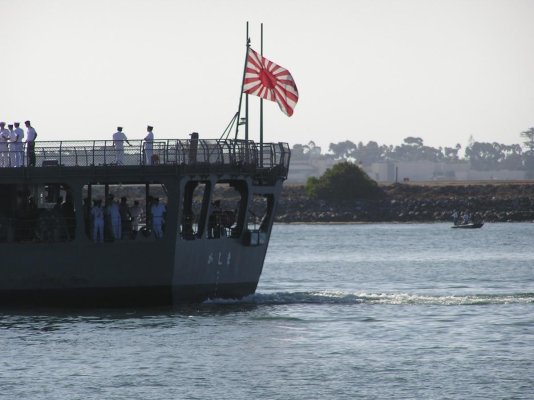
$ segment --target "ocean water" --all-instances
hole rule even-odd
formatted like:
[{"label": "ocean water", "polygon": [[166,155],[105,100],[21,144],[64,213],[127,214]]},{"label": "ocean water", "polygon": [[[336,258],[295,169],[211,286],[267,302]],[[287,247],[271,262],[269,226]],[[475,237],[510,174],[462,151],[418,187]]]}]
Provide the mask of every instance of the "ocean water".
[{"label": "ocean water", "polygon": [[201,305],[170,309],[55,311],[0,311],[0,399],[392,399],[534,399],[534,224],[517,224],[488,224],[479,230],[451,230],[447,224],[281,225],[275,226],[263,273],[256,295],[238,302],[214,300]]}]

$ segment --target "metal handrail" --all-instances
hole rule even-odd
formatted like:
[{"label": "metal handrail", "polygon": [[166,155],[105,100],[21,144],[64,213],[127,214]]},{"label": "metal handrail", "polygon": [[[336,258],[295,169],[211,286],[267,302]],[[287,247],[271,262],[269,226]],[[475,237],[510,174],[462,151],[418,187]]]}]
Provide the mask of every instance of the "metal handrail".
[{"label": "metal handrail", "polygon": [[[152,152],[154,157],[146,163],[144,140],[129,140],[131,146],[124,145],[123,155],[121,156],[111,140],[73,141],[35,141],[36,167],[43,167],[53,165],[64,167],[117,166],[122,159],[122,166],[183,165],[201,164],[218,165],[246,165],[255,167],[261,170],[267,170],[278,166],[287,172],[289,165],[290,151],[288,143],[265,143],[261,145],[252,141],[228,139],[200,139],[194,140],[166,139],[152,141]],[[263,166],[260,165],[260,154],[263,154]]]}]

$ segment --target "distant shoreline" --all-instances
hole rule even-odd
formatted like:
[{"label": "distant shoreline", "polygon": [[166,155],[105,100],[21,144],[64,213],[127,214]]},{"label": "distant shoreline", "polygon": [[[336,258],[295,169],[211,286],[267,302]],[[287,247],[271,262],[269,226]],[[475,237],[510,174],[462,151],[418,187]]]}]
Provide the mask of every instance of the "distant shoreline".
[{"label": "distant shoreline", "polygon": [[374,200],[356,200],[340,204],[333,204],[320,200],[308,198],[303,185],[288,185],[284,187],[280,201],[276,211],[275,222],[295,224],[301,223],[312,224],[324,223],[330,224],[370,223],[452,222],[453,211],[476,213],[486,222],[534,222],[534,181],[526,182],[508,182],[488,183],[482,182],[462,184],[433,184],[417,183],[382,185],[384,197]]}]

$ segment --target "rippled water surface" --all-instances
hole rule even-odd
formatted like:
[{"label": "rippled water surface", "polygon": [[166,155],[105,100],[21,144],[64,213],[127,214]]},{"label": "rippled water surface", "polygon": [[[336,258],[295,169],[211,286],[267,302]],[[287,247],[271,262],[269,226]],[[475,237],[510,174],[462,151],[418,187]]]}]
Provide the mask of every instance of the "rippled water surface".
[{"label": "rippled water surface", "polygon": [[275,229],[257,294],[240,302],[213,301],[198,306],[170,309],[57,311],[0,311],[0,399],[326,399],[415,399],[533,399],[534,391],[534,224],[488,224],[479,230],[451,230],[447,224],[372,224],[368,225],[277,225]]}]

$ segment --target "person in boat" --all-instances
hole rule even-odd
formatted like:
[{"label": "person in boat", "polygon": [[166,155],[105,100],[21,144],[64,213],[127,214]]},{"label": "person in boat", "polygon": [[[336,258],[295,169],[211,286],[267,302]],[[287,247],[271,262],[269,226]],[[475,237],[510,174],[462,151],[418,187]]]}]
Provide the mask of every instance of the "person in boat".
[{"label": "person in boat", "polygon": [[470,213],[466,210],[463,215],[463,223],[464,225],[469,224],[470,220]]},{"label": "person in boat", "polygon": [[131,145],[126,136],[124,132],[122,127],[117,127],[117,132],[114,133],[112,137],[113,139],[113,145],[115,150],[116,160],[116,165],[123,165],[124,155],[124,142],[128,143],[129,147]]},{"label": "person in boat", "polygon": [[4,122],[0,122],[0,167],[7,167],[9,164],[8,141],[10,136],[10,132],[6,127],[5,129],[6,123]]},{"label": "person in boat", "polygon": [[33,127],[32,128],[31,123],[28,119],[25,123],[26,128],[27,126],[26,143],[26,149],[28,162],[28,166],[35,166],[36,162],[35,149],[35,141],[37,137],[37,133]]},{"label": "person in boat", "polygon": [[120,240],[122,233],[121,218],[119,206],[115,200],[114,202],[114,196],[110,193],[107,209],[106,207],[106,212],[108,215],[111,226],[111,232],[114,240]]},{"label": "person in boat", "polygon": [[452,215],[452,217],[454,225],[458,225],[459,221],[459,214],[455,209]]},{"label": "person in boat", "polygon": [[104,240],[103,233],[104,235],[104,212],[102,208],[102,200],[94,200],[94,204],[91,210],[91,215],[93,228],[92,235],[93,241],[97,243],[102,243]]},{"label": "person in boat", "polygon": [[24,135],[24,131],[21,127],[20,129],[20,125],[19,121],[14,123],[15,129],[14,131],[15,135],[15,167],[20,167],[23,165],[24,161],[23,144]]},{"label": "person in boat", "polygon": [[144,139],[143,139],[145,143],[144,142],[145,164],[147,165],[151,165],[152,163],[153,147],[154,136],[153,131],[153,127],[151,126],[147,126],[147,134]]},{"label": "person in boat", "polygon": [[163,231],[162,229],[164,221],[164,215],[166,211],[165,205],[159,202],[159,198],[155,197],[153,200],[151,207],[152,223],[152,228],[154,232],[156,238],[159,239],[163,237]]}]

